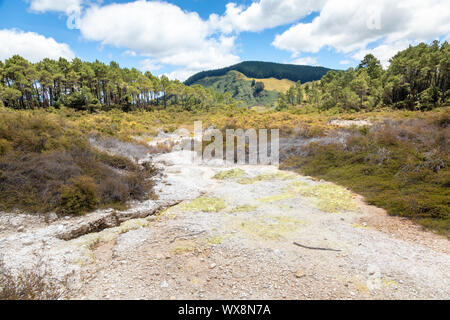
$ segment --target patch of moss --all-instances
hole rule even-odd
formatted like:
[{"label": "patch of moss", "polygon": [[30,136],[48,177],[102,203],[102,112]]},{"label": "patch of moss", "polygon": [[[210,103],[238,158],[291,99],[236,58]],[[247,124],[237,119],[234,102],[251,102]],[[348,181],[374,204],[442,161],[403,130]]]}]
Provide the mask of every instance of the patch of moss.
[{"label": "patch of moss", "polygon": [[357,209],[357,207],[350,192],[344,188],[330,183],[324,183],[315,185],[304,182],[295,182],[285,190],[299,194],[305,197],[311,198],[315,201],[317,208],[326,212],[335,213],[345,211],[353,211]]},{"label": "patch of moss", "polygon": [[222,236],[217,236],[211,237],[207,239],[207,245],[218,245],[222,243],[226,239],[231,237],[231,235],[220,235]]},{"label": "patch of moss", "polygon": [[241,169],[233,169],[231,170],[223,171],[215,175],[213,178],[219,180],[230,180],[239,178],[245,176],[245,171],[244,171]]},{"label": "patch of moss", "polygon": [[285,216],[268,215],[264,215],[251,220],[241,220],[237,221],[237,226],[245,233],[251,236],[257,237],[266,240],[279,240],[298,230],[301,226],[305,225],[305,221],[297,218]]},{"label": "patch of moss", "polygon": [[262,174],[252,178],[246,177],[242,178],[237,181],[238,183],[246,185],[253,184],[259,182],[277,180],[287,180],[295,178],[295,175],[291,173],[283,172],[277,172],[279,173],[263,174]]},{"label": "patch of moss", "polygon": [[180,255],[181,255],[195,251],[196,247],[197,247],[195,242],[190,240],[179,240],[181,241],[177,241],[177,245],[171,250],[173,254]]},{"label": "patch of moss", "polygon": [[397,287],[399,283],[394,280],[386,278],[383,278],[382,281],[383,285],[387,288]]},{"label": "patch of moss", "polygon": [[212,197],[200,197],[188,203],[182,204],[182,205],[178,207],[184,212],[191,211],[214,212],[218,212],[226,208],[226,204],[224,200],[218,198]]},{"label": "patch of moss", "polygon": [[352,226],[352,227],[360,229],[368,229],[366,230],[371,229],[367,226],[361,225],[356,223],[355,222]]},{"label": "patch of moss", "polygon": [[297,196],[296,195],[290,192],[285,193],[266,197],[258,200],[264,203],[270,203],[277,202],[285,200],[293,199]]},{"label": "patch of moss", "polygon": [[243,205],[234,208],[229,211],[231,213],[251,212],[256,210],[258,208],[257,206],[247,205]]}]

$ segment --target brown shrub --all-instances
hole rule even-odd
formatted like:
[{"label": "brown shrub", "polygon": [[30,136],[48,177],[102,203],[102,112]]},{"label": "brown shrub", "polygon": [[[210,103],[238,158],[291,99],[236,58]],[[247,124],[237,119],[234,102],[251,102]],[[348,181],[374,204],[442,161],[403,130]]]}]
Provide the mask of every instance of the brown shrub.
[{"label": "brown shrub", "polygon": [[37,263],[31,268],[26,270],[21,270],[15,273],[11,270],[5,267],[3,260],[0,257],[0,300],[56,300],[65,298],[68,294],[67,279],[59,282],[52,280],[48,266],[39,259]]}]

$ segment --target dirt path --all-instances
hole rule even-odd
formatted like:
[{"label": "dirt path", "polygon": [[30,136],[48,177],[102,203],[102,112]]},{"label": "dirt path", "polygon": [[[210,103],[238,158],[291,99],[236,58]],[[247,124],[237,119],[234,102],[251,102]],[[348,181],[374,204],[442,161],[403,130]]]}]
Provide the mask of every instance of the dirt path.
[{"label": "dirt path", "polygon": [[[335,185],[280,171],[270,166],[225,168],[189,165],[187,160],[190,154],[185,152],[175,152],[156,158],[157,162],[165,164],[165,177],[160,186],[160,199],[173,199],[175,194],[181,199],[193,198],[155,216],[128,222],[133,227],[117,232],[106,230],[96,234],[95,246],[91,247],[91,261],[82,267],[83,283],[76,298],[87,299],[438,299],[450,299],[450,247],[447,239],[422,230],[406,220],[387,216],[383,210],[365,205],[359,197]],[[84,243],[81,236],[77,243]]]}]

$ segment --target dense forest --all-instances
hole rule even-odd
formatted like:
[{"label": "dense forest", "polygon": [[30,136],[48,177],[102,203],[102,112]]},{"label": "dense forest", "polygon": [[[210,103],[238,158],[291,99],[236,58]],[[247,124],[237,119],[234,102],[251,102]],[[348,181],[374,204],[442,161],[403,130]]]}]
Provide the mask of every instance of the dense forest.
[{"label": "dense forest", "polygon": [[364,58],[356,69],[352,68],[345,71],[330,71],[318,82],[309,83],[302,86],[298,84],[281,96],[278,102],[278,109],[283,109],[304,104],[310,104],[321,110],[351,111],[372,110],[380,106],[390,106],[398,109],[421,110],[429,110],[449,102],[450,94],[450,47],[447,41],[441,44],[435,41],[429,45],[422,43],[416,46],[411,46],[407,49],[396,54],[390,61],[390,67],[384,71],[379,60],[370,53]]},{"label": "dense forest", "polygon": [[215,70],[201,72],[191,77],[185,81],[185,85],[191,85],[198,82],[200,80],[209,77],[224,76],[230,71],[234,70],[239,72],[250,78],[265,78],[288,79],[295,82],[299,81],[303,82],[307,82],[319,80],[328,72],[332,70],[331,69],[320,67],[295,65],[253,61],[247,61],[226,68]]},{"label": "dense forest", "polygon": [[65,106],[79,110],[92,110],[119,108],[125,111],[135,109],[146,110],[158,107],[165,108],[169,105],[174,104],[183,107],[186,111],[195,108],[204,108],[220,104],[233,104],[230,94],[215,93],[212,89],[207,89],[199,85],[187,86],[177,80],[171,81],[165,76],[157,77],[148,72],[143,73],[136,69],[121,68],[117,63],[113,62],[107,65],[98,61],[92,63],[84,62],[77,58],[70,62],[61,57],[58,61],[46,59],[34,64],[19,56],[16,55],[4,62],[0,61],[0,105],[17,109],[27,109]]}]

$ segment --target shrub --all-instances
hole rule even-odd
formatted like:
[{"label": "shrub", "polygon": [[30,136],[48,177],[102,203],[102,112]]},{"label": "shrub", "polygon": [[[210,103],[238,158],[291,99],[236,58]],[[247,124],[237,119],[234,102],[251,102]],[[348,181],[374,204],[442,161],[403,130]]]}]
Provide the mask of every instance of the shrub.
[{"label": "shrub", "polygon": [[9,141],[0,138],[0,156],[4,155],[5,154],[11,149],[11,143]]},{"label": "shrub", "polygon": [[91,177],[84,176],[80,176],[71,180],[71,184],[67,185],[63,185],[60,189],[60,202],[59,211],[64,214],[82,214],[95,209],[99,201],[98,196],[98,188],[94,181]]},{"label": "shrub", "polygon": [[56,300],[64,298],[68,295],[67,280],[59,282],[52,280],[49,270],[45,263],[43,263],[41,259],[31,268],[13,272],[9,269],[5,267],[3,260],[0,257],[0,300]]},{"label": "shrub", "polygon": [[363,195],[369,203],[385,208],[390,214],[408,217],[428,227],[450,236],[450,193],[449,189],[450,165],[447,140],[448,131],[441,121],[435,121],[433,113],[422,119],[414,119],[410,121],[397,120],[376,125],[364,136],[359,131],[350,130],[345,145],[335,144],[310,144],[301,157],[291,154],[289,148],[283,150],[288,153],[280,158],[286,159],[281,167],[297,169],[300,173],[335,182],[350,188],[354,191]]},{"label": "shrub", "polygon": [[56,115],[42,112],[0,110],[0,211],[18,209],[28,212],[47,212],[54,211],[66,214],[82,214],[100,207],[120,206],[133,199],[143,199],[151,193],[152,184],[150,180],[157,170],[149,163],[139,164],[129,158],[102,153],[90,146],[86,135],[80,132],[81,128]]}]

